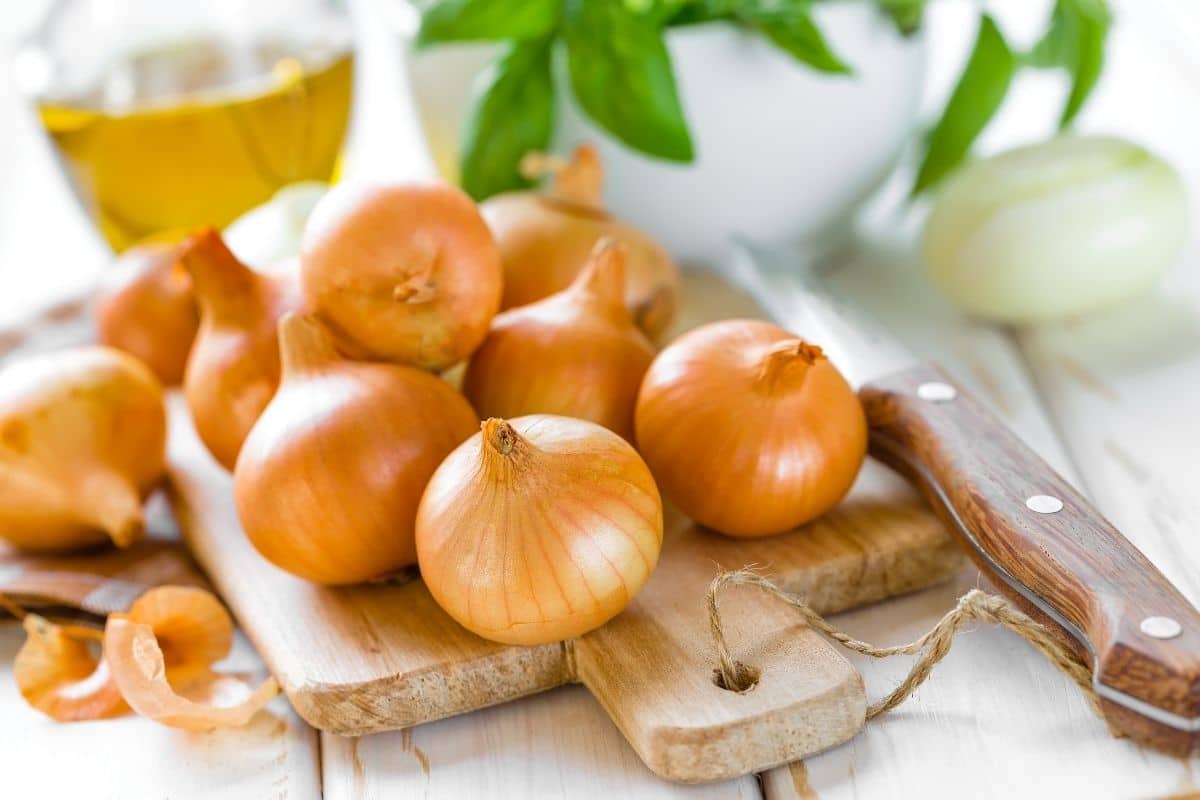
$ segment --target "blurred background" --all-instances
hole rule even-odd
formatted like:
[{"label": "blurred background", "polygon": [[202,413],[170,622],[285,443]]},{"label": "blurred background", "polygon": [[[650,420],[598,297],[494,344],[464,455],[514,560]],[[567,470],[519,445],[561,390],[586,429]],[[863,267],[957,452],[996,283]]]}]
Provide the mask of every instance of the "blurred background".
[{"label": "blurred background", "polygon": [[[348,170],[364,177],[441,175],[462,182],[478,197],[512,186],[515,167],[487,162],[508,157],[505,119],[479,122],[508,42],[470,42],[436,16],[415,47],[421,12],[400,0],[230,0],[186,6],[130,0],[39,0],[0,8],[0,320],[12,321],[90,285],[112,254],[139,239],[206,222],[223,226],[294,181],[332,180]],[[598,141],[607,166],[606,201],[621,216],[637,220],[686,263],[719,260],[728,237],[741,234],[765,242],[836,237],[867,206],[904,214],[923,208],[928,192],[908,202],[930,136],[981,44],[981,13],[991,14],[1020,65],[1069,68],[1015,70],[1000,103],[984,62],[981,81],[965,88],[981,133],[971,152],[984,154],[1053,137],[1081,67],[1066,58],[1034,65],[1063,9],[1102,7],[1112,18],[1092,97],[1070,123],[1078,132],[1119,133],[1163,158],[1193,184],[1196,160],[1184,142],[1194,141],[1200,82],[1200,58],[1188,34],[1200,25],[1200,9],[1188,2],[1024,2],[1016,4],[899,0],[884,3],[818,2],[813,14],[821,38],[785,44],[723,24],[662,24],[692,153],[686,163],[654,152],[673,143],[632,141],[629,120],[601,119],[556,65],[554,124],[547,143],[558,150],[582,140]],[[537,115],[526,96],[509,94],[508,116]],[[1163,63],[1180,79],[1178,86],[1163,85]],[[627,35],[597,28],[596,37]]]}]

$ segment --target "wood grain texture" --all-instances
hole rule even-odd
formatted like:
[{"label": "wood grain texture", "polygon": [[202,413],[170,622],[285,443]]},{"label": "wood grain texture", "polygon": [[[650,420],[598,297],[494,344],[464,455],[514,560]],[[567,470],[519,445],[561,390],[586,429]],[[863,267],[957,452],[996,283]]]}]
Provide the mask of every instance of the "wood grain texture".
[{"label": "wood grain texture", "polygon": [[[230,497],[230,478],[202,452],[178,403],[172,413],[170,468],[174,503],[188,543],[283,686],[298,712],[317,729],[352,736],[439,719],[577,680],[588,685],[650,768],[675,780],[708,781],[739,775],[830,747],[854,735],[862,726],[866,700],[859,676],[833,648],[780,607],[761,597],[731,598],[731,619],[739,620],[734,642],[763,674],[758,687],[740,695],[712,684],[712,647],[703,606],[703,590],[720,569],[756,563],[790,587],[807,592],[814,606],[829,613],[943,581],[958,569],[962,559],[937,520],[902,481],[876,465],[865,469],[849,499],[832,514],[795,532],[762,540],[734,540],[697,528],[677,514],[669,513],[663,556],[651,581],[621,617],[577,641],[529,648],[495,645],[466,632],[438,608],[420,581],[336,589],[316,587],[277,570],[257,555],[240,531]],[[689,278],[684,327],[698,324],[742,301],[726,284],[708,275]]]},{"label": "wood grain texture", "polygon": [[[860,393],[872,429],[872,452],[913,476],[964,539],[977,564],[1025,608],[1031,608],[1022,587],[1044,601],[1086,638],[1077,642],[1068,629],[1060,632],[1091,662],[1099,683],[1189,721],[1200,715],[1200,614],[1121,533],[964,388],[950,402],[931,402],[918,397],[918,386],[930,382],[954,383],[945,372],[933,366],[918,366],[868,385]],[[1105,710],[1114,726],[1156,747],[1185,754],[1197,743],[1197,736],[1152,721],[1105,702]],[[1180,622],[1184,633],[1171,640],[1154,639],[1139,631],[1140,621],[1151,616],[1165,616]],[[1040,514],[1026,507],[1027,497],[1046,495],[1060,499],[1064,507],[1058,513]]]}]

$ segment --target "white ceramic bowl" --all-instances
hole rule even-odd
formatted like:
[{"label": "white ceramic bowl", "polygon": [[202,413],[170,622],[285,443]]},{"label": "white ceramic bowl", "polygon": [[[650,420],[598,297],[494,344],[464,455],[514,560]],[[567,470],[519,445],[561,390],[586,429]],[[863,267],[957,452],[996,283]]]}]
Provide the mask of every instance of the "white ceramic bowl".
[{"label": "white ceramic bowl", "polygon": [[[639,225],[661,241],[678,258],[688,263],[713,264],[724,258],[729,238],[738,234],[767,245],[830,236],[890,170],[913,129],[924,77],[925,48],[920,36],[904,39],[872,3],[848,2],[816,5],[814,12],[832,47],[855,70],[851,76],[825,75],[799,63],[761,36],[722,23],[670,28],[666,37],[697,157],[692,164],[675,164],[636,153],[602,131],[580,112],[569,90],[560,58],[558,123],[555,148],[562,151],[584,140],[598,144],[607,170],[605,198],[612,212]],[[487,45],[452,45],[409,54],[411,84],[431,155],[445,178],[454,180],[458,140],[467,112],[471,82],[494,50]]]}]

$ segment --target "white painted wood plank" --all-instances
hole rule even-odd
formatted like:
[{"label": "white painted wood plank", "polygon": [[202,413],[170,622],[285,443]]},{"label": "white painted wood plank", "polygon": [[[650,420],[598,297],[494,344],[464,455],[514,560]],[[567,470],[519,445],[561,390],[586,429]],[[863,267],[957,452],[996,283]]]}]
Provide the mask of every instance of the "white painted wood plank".
[{"label": "white painted wood plank", "polygon": [[[244,728],[201,733],[172,729],[136,716],[82,723],[57,723],[26,705],[18,693],[11,671],[12,662],[25,636],[18,624],[7,622],[0,624],[0,749],[3,753],[0,798],[49,798],[86,797],[101,800],[139,800],[143,798],[250,800],[317,800],[321,797],[316,734],[294,714],[284,698],[276,699]],[[262,663],[239,634],[234,652],[221,668],[262,671]]]},{"label": "white painted wood plank", "polygon": [[[938,300],[920,276],[911,244],[912,228],[880,252],[902,276],[889,282],[856,265],[848,271],[864,303],[875,305],[922,352],[940,359],[970,385],[1036,450],[1086,492],[1195,602],[1200,548],[1194,533],[1200,523],[1193,452],[1200,435],[1194,409],[1200,381],[1200,337],[1195,286],[1197,254],[1164,287],[1172,302],[1150,300],[1111,316],[1057,328],[1022,332],[1018,337],[1054,414],[1048,414],[1009,335],[962,319]],[[1095,798],[1193,796],[1200,787],[1200,760],[1170,758],[1110,737],[1072,685],[1015,635],[982,627],[957,641],[949,656],[911,700],[843,748],[763,777],[767,797],[1027,797],[1084,796]],[[1083,122],[1084,129],[1122,132],[1164,153],[1183,169],[1194,197],[1200,197],[1200,169],[1193,143],[1200,139],[1196,87],[1171,69],[1172,49],[1155,47],[1152,26],[1130,2],[1119,9],[1126,20],[1114,34],[1108,73]],[[873,608],[842,615],[835,620],[860,637],[884,643],[905,641],[924,631],[974,581],[968,573],[957,585]],[[1051,78],[1026,79],[1020,102],[1009,105],[983,146],[988,151],[1038,137],[1047,102],[1059,88]],[[866,664],[861,665],[871,693],[880,694],[901,678],[908,663]]]},{"label": "white painted wood plank", "polygon": [[395,797],[455,798],[568,798],[605,797],[626,800],[694,800],[761,797],[755,776],[716,784],[688,786],[661,780],[644,766],[585,688],[569,685],[516,702],[401,731],[353,739],[322,735],[323,768],[326,800],[382,800]]}]

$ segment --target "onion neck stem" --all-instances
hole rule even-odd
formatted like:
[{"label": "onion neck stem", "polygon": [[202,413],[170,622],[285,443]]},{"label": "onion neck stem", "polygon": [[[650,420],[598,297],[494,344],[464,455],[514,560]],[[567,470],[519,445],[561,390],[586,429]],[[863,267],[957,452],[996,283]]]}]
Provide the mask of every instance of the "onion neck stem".
[{"label": "onion neck stem", "polygon": [[393,287],[392,296],[395,301],[411,304],[420,304],[432,301],[438,295],[433,275],[437,259],[436,249],[433,245],[418,243],[417,251],[413,254],[412,264],[405,271],[400,281]]},{"label": "onion neck stem", "polygon": [[536,448],[517,432],[508,421],[498,418],[489,418],[481,423],[483,445],[481,449],[484,463],[491,469],[508,471],[521,460],[527,457]]},{"label": "onion neck stem", "polygon": [[572,284],[571,291],[591,297],[612,308],[625,309],[624,303],[626,264],[626,251],[624,246],[614,239],[606,237],[596,243],[583,269]]},{"label": "onion neck stem", "polygon": [[328,365],[342,360],[331,335],[322,323],[312,315],[288,312],[280,320],[278,326],[282,370],[284,375],[292,375],[316,371]]},{"label": "onion neck stem", "polygon": [[586,144],[575,149],[570,160],[549,154],[535,152],[527,154],[520,162],[520,173],[529,180],[536,180],[551,174],[554,180],[549,194],[552,198],[571,204],[593,209],[602,209],[603,166],[594,146]]},{"label": "onion neck stem", "polygon": [[186,239],[180,246],[178,257],[191,276],[196,298],[205,312],[219,319],[241,319],[262,305],[260,294],[260,277],[236,257],[214,228],[204,228]]},{"label": "onion neck stem", "polygon": [[800,385],[811,366],[824,357],[822,348],[799,339],[789,339],[777,343],[771,347],[759,362],[757,378],[758,384],[769,391],[785,385]]},{"label": "onion neck stem", "polygon": [[100,471],[88,476],[78,488],[79,522],[94,526],[106,532],[118,547],[124,548],[140,537],[144,526],[142,502],[139,492],[126,478],[110,471]]}]

